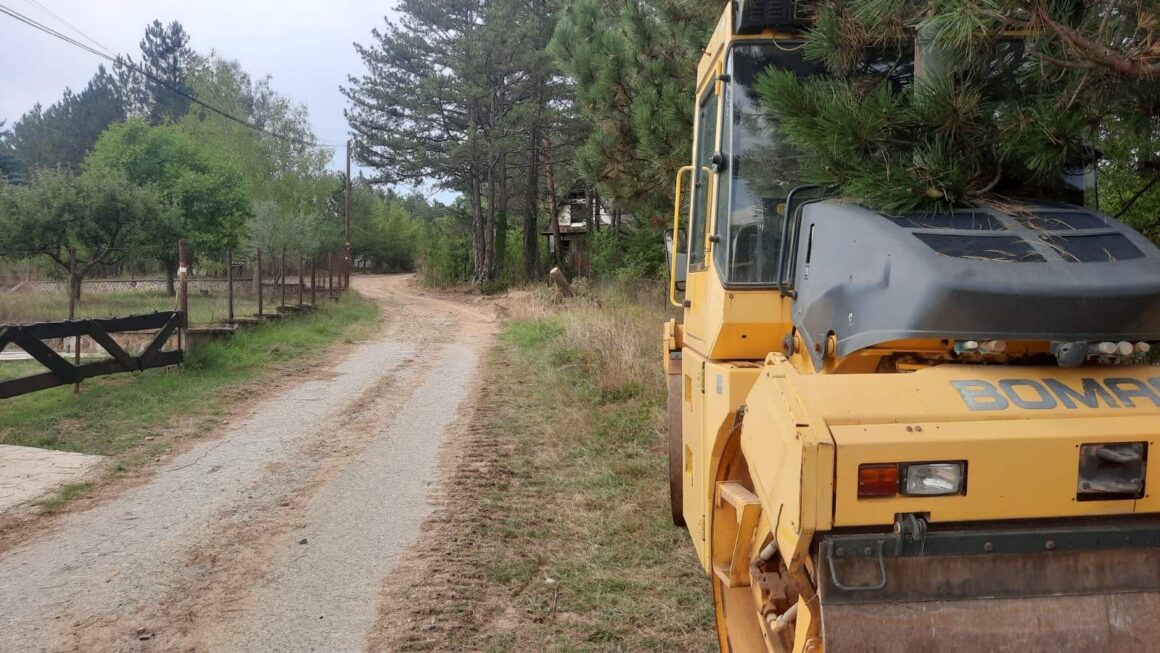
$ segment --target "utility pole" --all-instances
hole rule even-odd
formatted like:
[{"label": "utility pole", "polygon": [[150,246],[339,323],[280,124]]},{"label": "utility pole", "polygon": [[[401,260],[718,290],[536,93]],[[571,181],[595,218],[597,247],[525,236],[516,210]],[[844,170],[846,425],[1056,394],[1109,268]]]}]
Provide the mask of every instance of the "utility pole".
[{"label": "utility pole", "polygon": [[352,262],[351,249],[351,196],[352,192],[351,171],[351,160],[352,140],[348,138],[346,152],[346,176],[345,199],[345,225],[344,268],[343,272],[344,276],[344,282],[343,286],[344,290],[349,288],[350,278],[350,270]]}]

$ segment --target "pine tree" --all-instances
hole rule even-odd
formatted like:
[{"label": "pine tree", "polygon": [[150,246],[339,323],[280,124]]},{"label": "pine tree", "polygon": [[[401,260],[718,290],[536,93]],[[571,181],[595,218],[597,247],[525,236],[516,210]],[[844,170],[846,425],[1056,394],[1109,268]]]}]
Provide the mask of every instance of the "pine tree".
[{"label": "pine tree", "polygon": [[138,63],[130,57],[117,57],[115,69],[126,109],[132,115],[147,118],[152,125],[175,121],[188,112],[190,104],[189,72],[195,54],[188,46],[190,37],[179,22],[173,21],[167,26],[156,20],[147,27],[145,36],[140,43],[142,59]]},{"label": "pine tree", "polygon": [[11,156],[19,161],[19,166],[26,170],[61,167],[77,172],[84,158],[108,126],[124,119],[125,113],[117,93],[115,80],[102,65],[83,91],[77,94],[66,88],[61,100],[45,108],[38,104],[18,120],[3,141]]},{"label": "pine tree", "polygon": [[577,154],[576,166],[581,177],[616,206],[640,215],[663,215],[671,205],[674,172],[690,160],[696,65],[722,8],[721,4],[682,0],[577,0],[563,13],[550,48],[570,79],[580,113],[587,125],[584,141]]},{"label": "pine tree", "polygon": [[0,120],[0,186],[7,184],[22,184],[27,182],[27,171],[23,165],[16,156],[10,144],[11,132],[5,129],[6,122]]},{"label": "pine tree", "polygon": [[[801,80],[784,71],[768,71],[758,89],[786,139],[801,152],[798,173],[803,181],[832,187],[841,195],[881,211],[940,210],[982,202],[1007,202],[1016,197],[1064,197],[1070,192],[1063,179],[1096,165],[1111,125],[1137,142],[1156,143],[1160,87],[1160,28],[1154,6],[1142,1],[987,0],[827,0],[817,4],[817,21],[806,36],[806,58],[823,63],[829,75]],[[1135,163],[1142,164],[1156,157],[1144,155]]]},{"label": "pine tree", "polygon": [[[498,278],[504,259],[508,216],[518,197],[528,213],[529,195],[515,189],[531,187],[531,182],[515,183],[534,132],[549,120],[551,79],[536,39],[551,29],[544,21],[545,2],[522,0],[447,0],[437,3],[421,0],[404,0],[399,4],[400,19],[373,33],[374,43],[356,47],[368,71],[363,77],[351,77],[343,91],[350,103],[346,115],[356,136],[356,158],[379,172],[375,183],[434,181],[465,196],[471,218],[473,279],[478,284]],[[530,162],[529,178],[538,167],[538,162]],[[526,251],[534,237],[524,234]],[[525,214],[524,230],[531,224]]]}]

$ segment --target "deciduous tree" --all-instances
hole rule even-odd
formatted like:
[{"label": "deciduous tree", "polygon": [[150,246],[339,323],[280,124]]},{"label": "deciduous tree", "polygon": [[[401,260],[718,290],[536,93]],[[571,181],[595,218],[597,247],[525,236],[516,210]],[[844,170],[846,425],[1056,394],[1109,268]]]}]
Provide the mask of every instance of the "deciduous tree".
[{"label": "deciduous tree", "polygon": [[[140,248],[149,223],[175,220],[175,211],[155,186],[135,184],[121,171],[94,168],[78,176],[66,171],[46,170],[36,173],[28,186],[0,186],[0,250],[46,255],[69,276],[71,290],[79,298],[82,279],[97,265],[111,263],[133,256]],[[77,249],[77,266],[71,267],[69,247]]]},{"label": "deciduous tree", "polygon": [[150,241],[159,247],[158,257],[167,271],[168,286],[171,290],[178,263],[171,244],[184,237],[192,244],[195,252],[207,252],[216,255],[237,244],[250,211],[250,202],[245,192],[242,176],[223,154],[195,141],[171,126],[150,126],[140,119],[132,119],[108,130],[100,139],[85,164],[87,170],[117,170],[135,184],[156,187],[177,210],[170,220],[152,220],[146,226]]}]

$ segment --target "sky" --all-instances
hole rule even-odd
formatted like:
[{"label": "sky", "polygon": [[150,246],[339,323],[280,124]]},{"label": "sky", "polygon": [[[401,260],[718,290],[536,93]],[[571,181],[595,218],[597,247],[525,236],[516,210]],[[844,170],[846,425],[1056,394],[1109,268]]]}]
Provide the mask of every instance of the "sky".
[{"label": "sky", "polygon": [[[320,143],[343,144],[348,137],[348,126],[343,115],[345,99],[338,90],[350,74],[361,74],[364,69],[352,43],[369,43],[372,29],[383,25],[385,16],[393,13],[394,1],[338,0],[0,0],[0,4],[83,42],[83,38],[40,7],[48,9],[113,52],[139,56],[139,43],[148,24],[157,18],[165,24],[177,19],[191,36],[190,47],[200,52],[216,51],[225,58],[237,60],[254,79],[270,74],[275,90],[308,107],[312,125]],[[102,61],[95,56],[0,13],[0,119],[10,125],[37,102],[48,105],[58,100],[66,86],[78,91],[84,87]],[[341,147],[331,163],[334,170],[346,165]]]}]

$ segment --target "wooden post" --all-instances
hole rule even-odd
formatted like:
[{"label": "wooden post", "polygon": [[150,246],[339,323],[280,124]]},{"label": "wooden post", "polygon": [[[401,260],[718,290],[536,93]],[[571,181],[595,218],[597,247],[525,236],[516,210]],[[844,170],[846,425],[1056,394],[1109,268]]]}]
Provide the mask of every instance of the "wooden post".
[{"label": "wooden post", "polygon": [[[69,279],[68,283],[69,303],[69,321],[74,320],[76,316],[76,307],[79,297],[79,284],[76,277],[76,268],[77,264],[75,247],[70,246],[68,249],[69,257]],[[76,335],[74,342],[74,364],[79,366],[81,361],[81,335]],[[80,394],[80,383],[78,380],[74,385],[74,394]]]},{"label": "wooden post", "polygon": [[328,297],[333,300],[334,292],[333,284],[334,280],[333,275],[333,254],[328,254],[327,257],[328,289]]},{"label": "wooden post", "polygon": [[283,249],[281,257],[281,268],[280,272],[281,286],[281,300],[280,307],[286,306],[286,251],[284,247]]},{"label": "wooden post", "polygon": [[227,248],[226,252],[227,286],[228,318],[227,323],[232,326],[235,321],[234,275],[233,254],[232,248]]},{"label": "wooden post", "polygon": [[575,292],[568,280],[561,270],[557,267],[553,267],[549,273],[550,278],[559,289],[564,297],[569,298],[575,297]]},{"label": "wooden post", "polygon": [[300,259],[298,269],[298,306],[304,306],[304,264],[305,260],[303,256],[300,255]]},{"label": "wooden post", "polygon": [[311,305],[316,306],[316,290],[317,268],[317,263],[316,258],[312,255],[311,264]]},{"label": "wooden post", "polygon": [[346,151],[346,172],[345,205],[343,270],[343,291],[347,290],[349,286],[350,272],[352,262],[351,249],[351,200],[352,192],[351,169],[351,158],[352,140],[348,140]]},{"label": "wooden post", "polygon": [[179,310],[182,314],[180,327],[188,329],[189,321],[188,280],[190,263],[187,243],[185,239],[181,239],[178,244],[179,252],[179,259],[178,278],[179,282],[178,295]]},{"label": "wooden post", "polygon": [[263,315],[263,300],[264,292],[262,280],[262,254],[260,246],[256,252],[256,260],[255,271],[257,294],[257,316],[260,317]]}]

